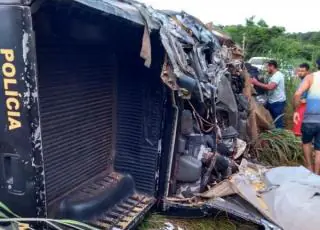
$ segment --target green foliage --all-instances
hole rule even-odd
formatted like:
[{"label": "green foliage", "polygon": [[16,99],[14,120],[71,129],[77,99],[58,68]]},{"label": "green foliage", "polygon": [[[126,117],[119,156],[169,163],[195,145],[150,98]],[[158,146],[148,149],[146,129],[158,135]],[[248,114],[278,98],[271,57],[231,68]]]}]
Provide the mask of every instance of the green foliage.
[{"label": "green foliage", "polygon": [[294,94],[297,89],[299,84],[300,84],[300,79],[296,78],[298,77],[292,78],[294,77],[288,78],[290,77],[286,78],[286,83],[285,81],[286,88],[287,104],[285,110],[285,124],[287,129],[292,130],[293,124],[293,116],[294,110],[293,105],[292,103]]},{"label": "green foliage", "polygon": [[256,225],[249,223],[234,221],[231,220],[226,217],[216,217],[196,219],[181,219],[166,217],[161,215],[153,214],[143,221],[143,223],[137,228],[140,230],[157,230],[166,229],[165,226],[166,223],[170,223],[174,228],[174,230],[182,229],[187,230],[209,230],[207,229],[216,230],[257,230],[258,228]]},{"label": "green foliage", "polygon": [[245,40],[245,54],[247,58],[254,56],[262,56],[267,54],[272,58],[279,53],[284,58],[290,60],[299,60],[306,61],[314,65],[316,58],[320,57],[320,32],[298,33],[292,34],[286,33],[284,27],[274,26],[271,27],[262,19],[257,22],[254,17],[251,17],[246,20],[246,25],[232,25],[224,26],[223,30],[231,36],[237,44],[242,44]]},{"label": "green foliage", "polygon": [[299,165],[303,164],[303,155],[301,146],[301,142],[300,138],[296,137],[291,131],[280,129],[269,131],[261,134],[253,150],[258,159],[258,161],[267,165],[274,166],[290,166]]},{"label": "green foliage", "polygon": [[298,33],[288,34],[287,36],[294,39],[310,43],[316,45],[320,46],[320,32],[308,32],[306,33]]}]

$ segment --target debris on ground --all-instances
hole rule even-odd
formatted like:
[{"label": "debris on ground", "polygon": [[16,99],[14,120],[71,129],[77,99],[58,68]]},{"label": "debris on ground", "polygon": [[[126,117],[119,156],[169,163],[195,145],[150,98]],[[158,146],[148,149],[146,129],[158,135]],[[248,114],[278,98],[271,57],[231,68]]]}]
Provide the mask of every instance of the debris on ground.
[{"label": "debris on ground", "polygon": [[258,230],[258,226],[248,222],[231,220],[233,219],[226,217],[219,217],[215,216],[206,218],[196,219],[182,219],[172,218],[156,214],[153,214],[146,219],[138,229],[139,230],[158,230],[162,229],[183,230],[233,230],[237,229],[238,230]]},{"label": "debris on ground", "polygon": [[175,226],[175,225],[169,222],[164,223],[165,226],[160,229],[163,230],[183,230],[183,228],[178,227],[180,226]]},{"label": "debris on ground", "polygon": [[[241,164],[239,172],[226,181],[225,183],[229,183],[230,191],[232,191],[246,200],[262,213],[267,219],[284,229],[296,230],[305,229],[316,230],[320,224],[320,219],[317,217],[320,205],[320,201],[319,197],[320,191],[320,177],[314,174],[307,169],[301,166],[297,167],[279,167],[269,169],[265,167],[251,163],[245,160]],[[308,227],[306,229],[306,223]]]}]

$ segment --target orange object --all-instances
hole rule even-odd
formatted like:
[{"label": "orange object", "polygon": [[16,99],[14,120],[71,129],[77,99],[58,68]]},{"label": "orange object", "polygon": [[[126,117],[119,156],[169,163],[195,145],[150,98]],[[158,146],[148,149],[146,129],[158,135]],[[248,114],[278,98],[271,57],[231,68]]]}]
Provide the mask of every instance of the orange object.
[{"label": "orange object", "polygon": [[298,108],[297,108],[295,112],[298,113],[300,118],[297,124],[294,123],[293,126],[293,131],[295,135],[300,136],[302,135],[301,131],[302,123],[304,116],[304,115],[306,108],[306,104],[304,103],[302,104],[300,104]]}]

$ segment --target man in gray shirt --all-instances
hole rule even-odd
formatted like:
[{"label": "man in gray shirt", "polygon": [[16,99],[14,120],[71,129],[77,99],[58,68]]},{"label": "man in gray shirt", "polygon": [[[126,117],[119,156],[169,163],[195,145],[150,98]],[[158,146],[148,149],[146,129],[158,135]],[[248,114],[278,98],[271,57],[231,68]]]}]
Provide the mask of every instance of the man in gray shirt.
[{"label": "man in gray shirt", "polygon": [[268,73],[272,76],[269,79],[267,84],[262,83],[257,80],[253,78],[252,80],[252,84],[263,89],[268,90],[268,102],[266,107],[270,112],[274,120],[276,120],[275,123],[276,128],[284,128],[283,116],[286,102],[285,84],[285,80],[284,76],[278,69],[278,65],[276,61],[274,60],[270,60],[267,64],[267,69]]}]

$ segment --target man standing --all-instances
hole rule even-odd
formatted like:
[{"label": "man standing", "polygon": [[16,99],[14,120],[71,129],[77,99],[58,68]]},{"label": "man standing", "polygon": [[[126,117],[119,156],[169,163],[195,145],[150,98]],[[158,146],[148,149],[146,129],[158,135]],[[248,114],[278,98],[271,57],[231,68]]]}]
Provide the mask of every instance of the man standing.
[{"label": "man standing", "polygon": [[278,65],[276,61],[274,60],[270,60],[267,64],[267,70],[269,74],[271,76],[269,79],[267,84],[262,83],[258,81],[259,80],[253,78],[252,80],[252,84],[268,91],[268,102],[266,106],[266,107],[270,112],[272,116],[272,117],[275,121],[275,124],[276,128],[284,128],[283,116],[286,102],[285,85],[285,81],[284,76],[278,69]]},{"label": "man standing", "polygon": [[[312,171],[318,175],[320,174],[320,58],[317,62],[318,67],[318,71],[305,77],[301,85],[297,91],[294,96],[294,105],[297,109],[300,103],[301,97],[305,92],[308,92],[306,99],[306,108],[303,121],[302,128],[302,136],[303,148],[305,160],[305,164],[308,169]],[[312,160],[312,141],[314,141],[315,157],[315,167],[313,167]]]},{"label": "man standing", "polygon": [[[301,97],[300,101],[300,105],[297,107],[293,116],[293,123],[294,121],[293,127],[293,131],[296,136],[301,136],[301,130],[302,122],[306,106],[306,102],[307,92],[305,92]],[[310,67],[307,63],[304,63],[299,66],[297,74],[301,81],[299,88],[304,78],[308,75],[309,75],[309,71]]]}]

